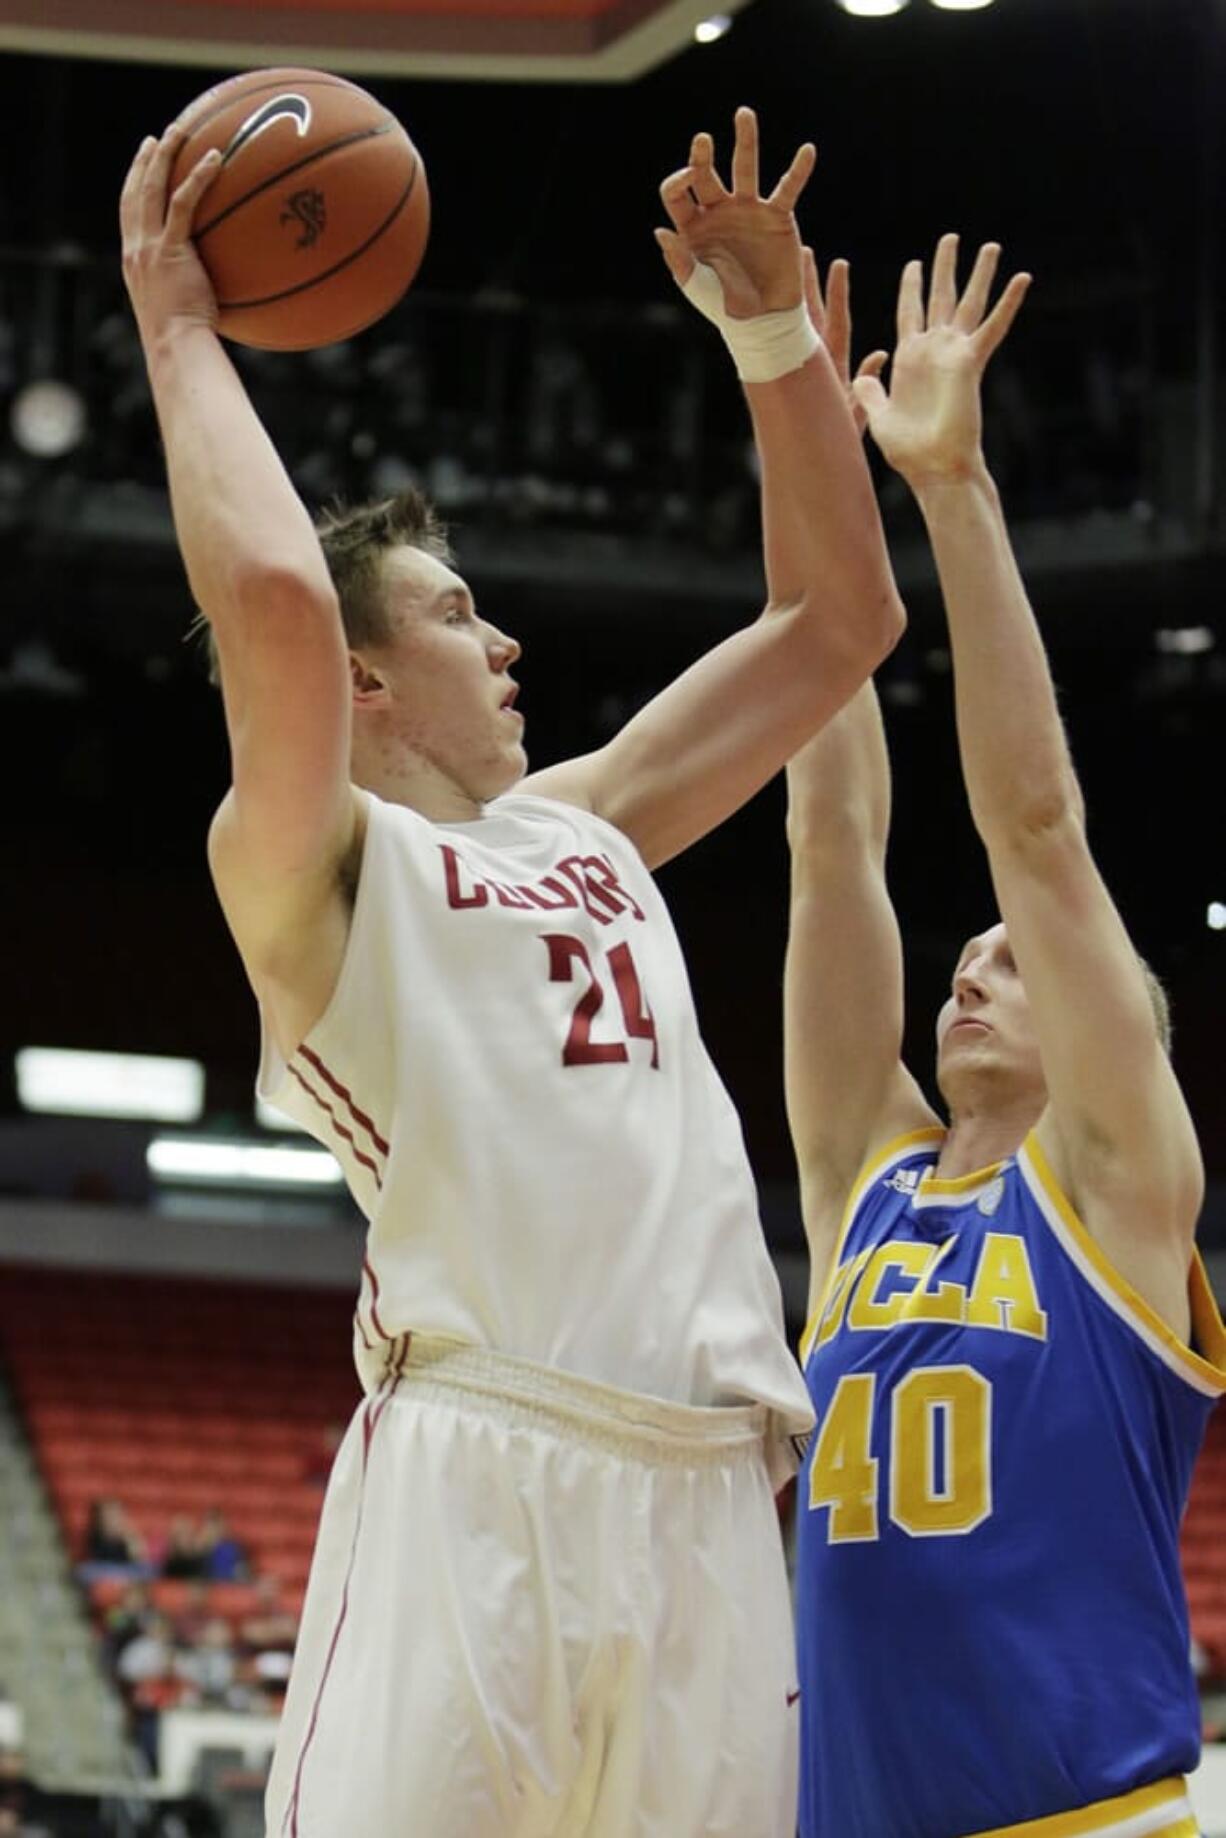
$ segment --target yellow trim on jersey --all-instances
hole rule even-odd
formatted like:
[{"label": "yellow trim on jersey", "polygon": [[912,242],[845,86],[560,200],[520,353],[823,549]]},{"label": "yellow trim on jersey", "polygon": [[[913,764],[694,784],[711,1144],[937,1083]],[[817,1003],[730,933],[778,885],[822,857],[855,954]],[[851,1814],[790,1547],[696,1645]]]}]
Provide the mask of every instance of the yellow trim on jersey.
[{"label": "yellow trim on jersey", "polygon": [[838,1235],[821,1295],[802,1334],[799,1345],[800,1367],[806,1364],[838,1270],[842,1253],[858,1207],[872,1181],[890,1161],[904,1157],[924,1145],[943,1141],[947,1132],[943,1128],[932,1126],[892,1138],[867,1160],[851,1185],[840,1223]]},{"label": "yellow trim on jersey", "polygon": [[1189,1293],[1195,1337],[1204,1350],[1203,1356],[1185,1344],[1149,1304],[1115,1268],[1089,1232],[1057,1182],[1036,1135],[1032,1129],[1022,1145],[1018,1162],[1029,1165],[1045,1196],[1072,1240],[1072,1248],[1090,1268],[1085,1274],[1109,1302],[1113,1295],[1123,1306],[1122,1312],[1146,1343],[1169,1365],[1203,1392],[1226,1393],[1226,1333],[1198,1251],[1194,1247],[1189,1273]]},{"label": "yellow trim on jersey", "polygon": [[[974,1838],[1111,1838],[1137,1833],[1137,1838],[1199,1838],[1199,1830],[1183,1778],[1175,1777],[1072,1811],[978,1834]],[[1156,1824],[1138,1823],[1146,1813],[1158,1814],[1165,1809],[1171,1817]]]},{"label": "yellow trim on jersey", "polygon": [[1189,1275],[1189,1296],[1193,1333],[1202,1358],[1209,1363],[1226,1385],[1226,1328],[1208,1278],[1199,1249],[1194,1246]]},{"label": "yellow trim on jersey", "polygon": [[921,1181],[920,1190],[925,1197],[935,1194],[954,1196],[965,1195],[971,1190],[989,1183],[1006,1164],[1002,1160],[962,1176],[944,1180],[927,1173]]}]

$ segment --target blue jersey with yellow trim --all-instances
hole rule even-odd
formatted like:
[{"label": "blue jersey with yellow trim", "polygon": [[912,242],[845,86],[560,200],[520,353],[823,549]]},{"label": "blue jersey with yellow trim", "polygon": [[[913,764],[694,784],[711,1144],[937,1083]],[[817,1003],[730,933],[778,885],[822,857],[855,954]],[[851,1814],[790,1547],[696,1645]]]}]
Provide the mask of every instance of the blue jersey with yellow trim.
[{"label": "blue jersey with yellow trim", "polygon": [[817,1425],[798,1484],[797,1608],[802,1723],[801,1828],[803,1838],[960,1838],[1090,1805],[1192,1768],[1199,1752],[1199,1722],[1177,1538],[1193,1466],[1213,1404],[1226,1386],[1226,1335],[1197,1258],[1191,1274],[1195,1353],[1116,1275],[1061,1193],[1032,1134],[1014,1159],[954,1182],[934,1179],[942,1132],[924,1131],[890,1144],[855,1183],[825,1298],[801,1345]]}]

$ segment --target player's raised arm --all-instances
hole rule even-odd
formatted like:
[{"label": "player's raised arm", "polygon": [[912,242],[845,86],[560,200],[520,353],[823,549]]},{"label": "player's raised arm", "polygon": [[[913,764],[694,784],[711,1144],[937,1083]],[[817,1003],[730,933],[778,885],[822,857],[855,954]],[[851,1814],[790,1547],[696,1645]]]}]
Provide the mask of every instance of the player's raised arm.
[{"label": "player's raised arm", "polygon": [[[217,302],[189,235],[194,209],[219,167],[219,155],[206,155],[171,196],[170,175],[183,135],[174,127],[159,141],[146,139],[131,166],[120,203],[124,272],[138,324],[165,448],[176,531],[194,597],[217,641],[235,784],[213,837],[215,869],[219,851],[233,870],[232,879],[259,881],[247,906],[275,928],[280,893],[296,900],[307,885],[326,882],[346,846],[354,820],[348,770],[350,699],[347,653],[334,592],[313,527],[214,330]],[[238,937],[248,962],[258,940]]]},{"label": "player's raised arm", "polygon": [[[891,796],[889,762],[877,695],[871,681],[788,764],[788,836],[791,860],[791,905],[784,988],[786,1101],[800,1179],[802,1210],[811,1253],[811,1295],[821,1292],[849,1187],[872,1150],[891,1137],[938,1123],[900,1057],[904,1018],[902,944],[885,877]],[[806,289],[811,313],[845,389],[849,388],[851,331],[849,271],[845,261],[831,264],[824,298],[811,254],[806,250]],[[790,568],[805,534],[792,519],[776,520],[767,545],[768,572]],[[860,375],[878,375],[886,354],[874,352],[860,367]]]},{"label": "player's raised arm", "polygon": [[791,896],[784,990],[785,1093],[800,1182],[802,1211],[811,1253],[811,1297],[822,1289],[848,1190],[871,1153],[893,1137],[940,1124],[901,1059],[904,985],[901,940],[884,873],[891,798],[888,759],[876,692],[869,682],[788,765],[788,836],[791,860]]},{"label": "player's raised arm", "polygon": [[1187,1326],[1186,1270],[1202,1189],[1201,1163],[1190,1119],[1158,1035],[1144,970],[1089,851],[1083,807],[1040,635],[1015,563],[997,492],[981,451],[980,381],[986,364],[1014,321],[1030,278],[1014,276],[989,314],[987,305],[999,251],[992,244],[981,250],[963,295],[956,288],[957,238],[939,244],[926,304],[919,262],[905,270],[899,298],[898,336],[889,394],[872,378],[855,386],[883,454],[911,485],[927,524],[940,576],[951,635],[961,758],[972,814],[987,849],[1002,918],[1034,1019],[1049,1102],[1038,1135],[1058,1177],[1122,1274],[1178,1330]]},{"label": "player's raised arm", "polygon": [[[535,788],[587,805],[626,830],[652,865],[674,855],[739,807],[848,699],[897,640],[904,623],[866,464],[839,377],[806,314],[795,204],[814,167],[814,149],[803,146],[769,197],[759,189],[757,125],[751,110],[738,110],[731,190],[715,170],[710,136],[695,136],[688,164],[664,183],[662,194],[673,228],[658,233],[672,275],[728,341],[750,400],[762,463],[765,532],[772,557],[771,602],[757,622],[716,647],[652,702],[604,750],[536,777]],[[779,532],[792,532],[785,562]]]}]

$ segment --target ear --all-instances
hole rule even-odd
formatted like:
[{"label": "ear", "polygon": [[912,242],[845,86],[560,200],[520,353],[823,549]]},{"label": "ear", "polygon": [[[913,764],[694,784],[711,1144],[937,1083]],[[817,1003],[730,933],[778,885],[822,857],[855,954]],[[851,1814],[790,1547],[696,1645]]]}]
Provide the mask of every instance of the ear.
[{"label": "ear", "polygon": [[351,683],[355,702],[368,705],[381,697],[386,689],[385,679],[376,666],[358,653],[350,651],[349,656]]}]

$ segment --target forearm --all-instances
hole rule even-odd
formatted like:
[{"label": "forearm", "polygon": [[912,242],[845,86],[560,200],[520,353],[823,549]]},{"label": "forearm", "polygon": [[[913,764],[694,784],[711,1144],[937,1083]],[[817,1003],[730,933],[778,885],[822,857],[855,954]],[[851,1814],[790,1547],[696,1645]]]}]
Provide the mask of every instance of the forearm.
[{"label": "forearm", "polygon": [[148,369],[164,445],[176,531],[194,598],[210,621],[224,620],[229,610],[241,602],[246,584],[270,573],[300,575],[304,582],[329,598],[332,590],[322,552],[308,516],[220,341],[207,326],[184,324],[151,337],[146,346]]},{"label": "forearm", "polygon": [[818,873],[827,861],[837,866],[852,850],[884,863],[890,816],[890,780],[888,756],[879,702],[871,680],[787,764],[787,834],[795,866],[808,862]]},{"label": "forearm", "polygon": [[773,382],[745,385],[761,467],[764,556],[771,604],[791,604],[807,592],[817,602],[822,619],[846,625],[849,636],[861,636],[879,659],[898,637],[905,619],[894,581],[866,457],[839,379],[823,346],[798,370]]},{"label": "forearm", "polygon": [[824,1216],[832,1236],[848,1185],[864,1162],[890,1096],[899,1087],[903,1005],[902,943],[886,886],[885,863],[890,797],[888,761],[878,701],[869,681],[789,764],[790,913],[784,984],[785,1097],[801,1177],[803,1206],[809,1231]]},{"label": "forearm", "polygon": [[1059,712],[1047,657],[1012,550],[996,486],[982,462],[963,477],[920,485],[915,492],[929,532],[945,603],[953,656],[957,724],[963,771],[973,817],[982,836],[1036,834],[1069,815],[1081,820],[1083,807]]}]

